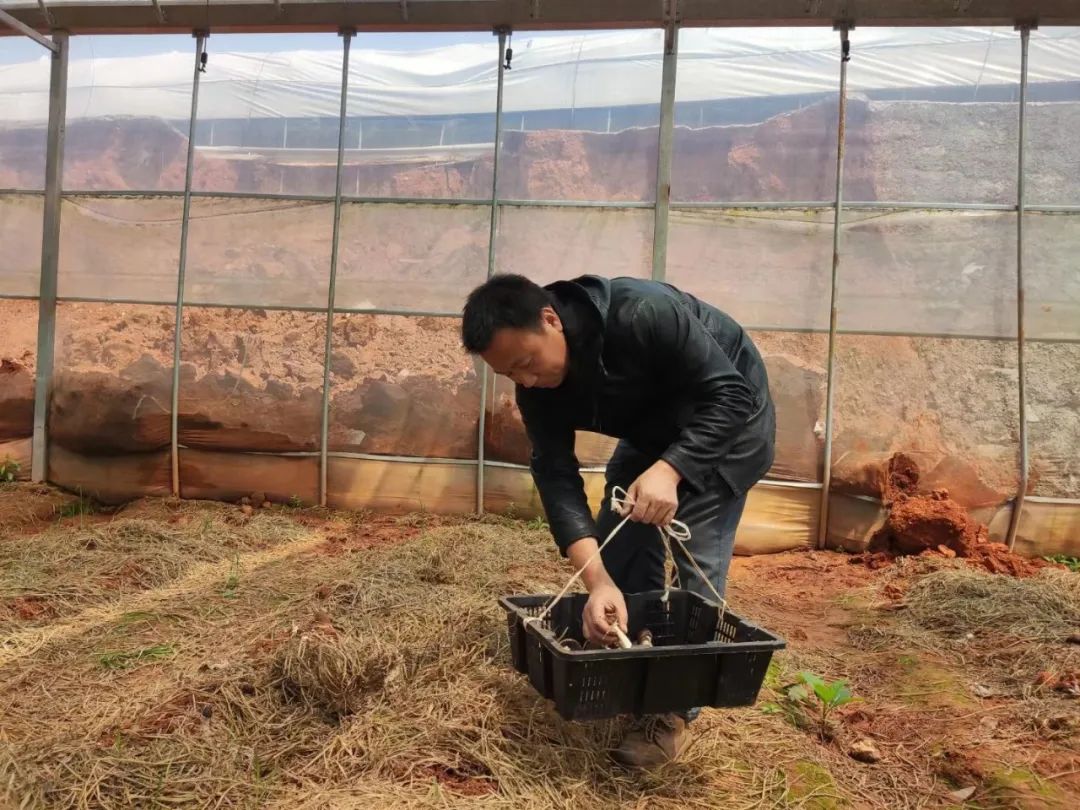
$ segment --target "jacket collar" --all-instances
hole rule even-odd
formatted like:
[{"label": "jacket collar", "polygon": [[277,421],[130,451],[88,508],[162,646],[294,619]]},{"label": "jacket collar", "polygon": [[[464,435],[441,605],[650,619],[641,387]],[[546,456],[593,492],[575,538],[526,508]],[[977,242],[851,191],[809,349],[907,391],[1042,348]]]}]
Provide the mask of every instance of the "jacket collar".
[{"label": "jacket collar", "polygon": [[554,307],[563,324],[569,352],[570,369],[566,380],[561,387],[582,387],[590,389],[603,377],[604,369],[602,357],[605,327],[610,301],[610,282],[606,279],[594,276],[585,276],[569,281],[559,281],[545,287],[554,296]]}]

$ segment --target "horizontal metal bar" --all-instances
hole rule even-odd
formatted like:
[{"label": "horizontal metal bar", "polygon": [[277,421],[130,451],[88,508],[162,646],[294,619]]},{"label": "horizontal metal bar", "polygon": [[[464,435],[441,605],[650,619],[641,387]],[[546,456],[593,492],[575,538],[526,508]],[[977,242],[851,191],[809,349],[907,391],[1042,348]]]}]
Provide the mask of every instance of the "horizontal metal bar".
[{"label": "horizontal metal bar", "polygon": [[[879,210],[972,211],[1010,212],[1016,210],[1016,206],[1007,204],[938,202],[934,203],[903,201],[864,201],[844,202],[845,209]],[[744,201],[685,201],[671,203],[671,210],[721,209],[726,210],[833,210],[834,203],[820,201],[760,202]],[[471,198],[369,197],[343,195],[343,200],[352,203],[402,205],[462,206],[490,207],[492,200]],[[628,208],[651,209],[656,205],[652,202],[618,201],[530,200],[518,199],[506,200],[500,199],[499,206],[528,207],[605,208],[624,209]],[[259,192],[192,191],[192,197],[212,199],[243,199],[333,203],[333,195],[311,195]],[[183,197],[183,191],[130,190],[78,191],[67,190],[63,198],[114,198]],[[1037,205],[1025,204],[1025,213],[1080,213],[1080,204],[1053,204]],[[42,189],[0,188],[0,196],[45,196]]]},{"label": "horizontal metal bar", "polygon": [[253,456],[262,456],[280,458],[318,458],[320,454],[316,451],[265,451],[229,449],[225,448],[217,449],[205,447],[192,447],[178,442],[177,449],[195,452],[209,452]]},{"label": "horizontal metal bar", "polygon": [[[338,458],[416,464],[436,464],[448,466],[476,467],[479,462],[475,459],[458,459],[391,455],[371,454],[328,450],[327,454],[328,458]],[[312,455],[319,456],[318,452]]]},{"label": "horizontal metal bar", "polygon": [[835,206],[833,202],[821,201],[683,201],[673,200],[670,204],[670,210],[725,209],[794,210],[813,209],[824,209],[832,211]]},{"label": "horizontal metal bar", "polygon": [[59,46],[49,39],[7,11],[0,9],[0,23],[4,24],[21,33],[54,53],[58,52]]},{"label": "horizontal metal bar", "polygon": [[356,308],[334,307],[334,313],[340,314],[394,316],[448,318],[456,319],[462,317],[461,311],[417,310],[386,308]]},{"label": "horizontal metal bar", "polygon": [[1034,503],[1075,506],[1080,507],[1080,498],[1055,497],[1051,496],[1037,496],[1029,495],[1025,497],[1025,502],[1029,504]]},{"label": "horizontal metal bar", "polygon": [[[952,203],[948,202],[936,203],[888,201],[844,201],[844,208],[860,210],[887,210],[974,211],[1007,212],[1016,210],[1016,205],[987,203]],[[671,210],[815,210],[832,211],[836,204],[818,201],[778,202],[718,201],[714,202],[672,202]],[[1076,210],[1080,210],[1080,206],[1075,206]]]},{"label": "horizontal metal bar", "polygon": [[[758,486],[781,488],[820,490],[823,485],[819,482],[802,482],[779,479],[772,479],[766,478],[758,482]],[[512,462],[505,462],[485,459],[484,466],[514,470],[522,472],[529,472],[530,467]],[[578,469],[582,473],[606,473],[606,466],[591,466],[583,466]]]},{"label": "horizontal metal bar", "polygon": [[499,197],[499,207],[566,208],[601,208],[624,209],[640,209],[651,210],[655,208],[655,203],[650,201],[592,201],[506,199]]},{"label": "horizontal metal bar", "polygon": [[[230,309],[317,313],[326,313],[326,306],[237,303],[212,303],[184,300],[184,308]],[[353,308],[335,307],[334,312],[340,314],[375,315],[417,317],[461,318],[460,312],[382,308]],[[70,296],[59,296],[58,301],[62,303],[94,303],[116,305],[161,306],[175,307],[175,300],[171,298],[167,300],[133,299],[112,299],[96,297]],[[26,299],[33,300],[37,296],[8,295],[0,294],[0,298]]]},{"label": "horizontal metal bar", "polygon": [[[405,15],[399,2],[287,3],[283,15],[275,3],[213,3],[214,33],[306,31],[335,31],[344,26],[370,31],[489,31],[496,26],[511,26],[516,30],[660,27],[663,22],[663,4],[652,0],[545,0],[539,5],[531,0],[480,1],[474,0],[409,3]],[[1011,26],[1020,19],[1038,20],[1041,25],[1074,25],[1080,23],[1080,10],[1074,0],[981,0],[977,3],[936,0],[876,0],[872,3],[850,4],[849,21],[863,27],[917,25]],[[207,25],[207,3],[194,0],[168,3],[166,19],[161,20],[152,2],[103,2],[50,5],[56,27],[78,33],[187,32]],[[833,26],[838,11],[849,7],[845,4],[780,0],[681,0],[679,11],[683,26]],[[30,23],[41,13],[34,7],[16,9],[13,14]]]},{"label": "horizontal metal bar", "polygon": [[[918,332],[897,330],[863,330],[851,328],[838,328],[837,335],[852,336],[895,337],[952,340],[1015,341],[1015,335],[996,335],[973,333]],[[372,309],[335,307],[335,313],[341,314],[445,318],[456,319],[461,317],[461,313],[456,311],[380,308]],[[185,307],[220,309],[260,310],[294,312],[325,312],[325,308],[316,306],[219,303],[206,303],[185,301]],[[175,301],[160,301],[136,299],[122,300],[93,297],[59,296],[58,301],[62,303],[94,303],[120,305],[174,306]],[[798,334],[827,334],[828,329],[823,327],[795,327],[746,323],[742,326],[750,332],[776,332]],[[1025,336],[1028,343],[1042,343],[1051,345],[1080,343],[1080,334],[1076,337],[1053,337]],[[0,300],[37,300],[37,295],[9,294],[0,293]]]}]

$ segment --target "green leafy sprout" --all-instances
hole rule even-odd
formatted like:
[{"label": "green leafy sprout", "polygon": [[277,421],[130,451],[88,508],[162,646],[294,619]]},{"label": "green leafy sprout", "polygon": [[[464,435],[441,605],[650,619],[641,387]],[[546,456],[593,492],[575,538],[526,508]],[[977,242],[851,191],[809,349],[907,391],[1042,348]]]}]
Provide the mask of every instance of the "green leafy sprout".
[{"label": "green leafy sprout", "polygon": [[0,463],[0,483],[11,483],[15,481],[21,469],[21,465],[18,461],[5,457]]},{"label": "green leafy sprout", "polygon": [[789,701],[800,704],[812,703],[815,697],[817,701],[818,719],[822,732],[826,730],[829,715],[837,708],[857,700],[844,679],[829,682],[812,673],[804,671],[799,674],[799,682],[787,688],[786,694]]}]

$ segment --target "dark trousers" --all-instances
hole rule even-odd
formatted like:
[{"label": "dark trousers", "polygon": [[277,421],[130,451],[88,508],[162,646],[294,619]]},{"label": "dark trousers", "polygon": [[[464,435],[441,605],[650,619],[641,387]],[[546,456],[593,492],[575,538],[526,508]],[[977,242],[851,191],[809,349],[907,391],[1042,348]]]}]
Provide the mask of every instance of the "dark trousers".
[{"label": "dark trousers", "polygon": [[[723,596],[734,548],[736,531],[746,503],[746,496],[736,497],[719,477],[713,473],[702,493],[693,493],[680,486],[676,519],[686,523],[691,533],[687,547],[718,593]],[[664,589],[665,547],[655,527],[629,521],[602,553],[603,564],[618,588],[626,594]],[[598,538],[601,543],[622,519],[609,508],[614,486],[626,489],[657,460],[639,452],[622,440],[617,446],[607,466],[605,496],[598,521]],[[672,553],[676,563],[680,586],[714,602],[716,597],[702,581],[676,543],[672,542]],[[679,714],[688,722],[695,720],[701,710],[695,708]]]},{"label": "dark trousers", "polygon": [[[687,547],[718,592],[724,596],[726,580],[734,548],[736,530],[746,504],[746,496],[735,497],[726,484],[715,474],[708,478],[705,490],[700,493],[689,492],[685,487],[679,487],[679,505],[675,518],[687,524],[692,535]],[[664,547],[656,527],[629,521],[603,552],[602,557],[606,570],[624,594],[664,589]],[[616,485],[626,489],[657,460],[643,454],[621,440],[607,465],[605,497],[598,521],[598,535],[601,543],[622,519],[609,508],[612,491]],[[681,586],[714,602],[716,597],[701,579],[673,541],[672,548]]]}]

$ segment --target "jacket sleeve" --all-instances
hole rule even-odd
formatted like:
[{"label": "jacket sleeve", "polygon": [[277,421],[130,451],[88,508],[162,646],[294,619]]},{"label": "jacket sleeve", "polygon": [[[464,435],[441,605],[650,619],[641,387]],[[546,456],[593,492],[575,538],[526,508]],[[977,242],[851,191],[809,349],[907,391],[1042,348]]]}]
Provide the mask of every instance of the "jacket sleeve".
[{"label": "jacket sleeve", "polygon": [[568,547],[579,539],[596,536],[596,527],[587,499],[579,463],[574,450],[575,432],[571,425],[527,397],[518,396],[517,400],[532,448],[530,467],[533,479],[538,490],[552,534],[562,554],[566,557]]},{"label": "jacket sleeve", "polygon": [[704,326],[679,301],[666,297],[647,298],[640,302],[631,320],[632,346],[664,372],[664,376],[695,402],[691,417],[661,457],[676,469],[691,488],[701,491],[706,472],[713,468],[758,408],[758,394],[736,369],[721,347]]}]

